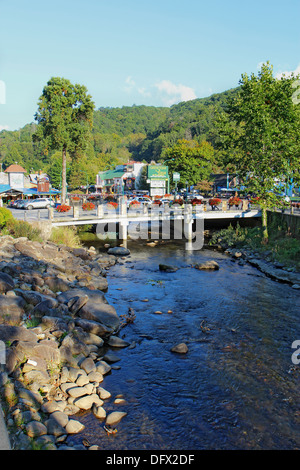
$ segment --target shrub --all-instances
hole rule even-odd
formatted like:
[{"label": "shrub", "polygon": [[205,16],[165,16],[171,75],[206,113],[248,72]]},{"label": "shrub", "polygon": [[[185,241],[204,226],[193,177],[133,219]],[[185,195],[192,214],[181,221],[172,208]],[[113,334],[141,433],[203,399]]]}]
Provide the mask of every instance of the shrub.
[{"label": "shrub", "polygon": [[107,205],[108,208],[112,208],[116,209],[118,207],[118,203],[116,202],[109,202]]},{"label": "shrub", "polygon": [[83,210],[88,211],[95,209],[95,204],[94,204],[91,202],[85,202],[84,204],[83,202],[82,208]]},{"label": "shrub", "polygon": [[61,244],[72,248],[80,247],[81,245],[80,239],[75,229],[71,227],[53,227],[50,239],[53,242],[57,244]]},{"label": "shrub", "polygon": [[61,213],[68,212],[71,208],[71,207],[65,204],[61,205],[58,205],[56,209],[56,211],[60,212]]},{"label": "shrub", "polygon": [[201,205],[202,203],[202,201],[196,198],[195,198],[191,200],[191,202],[193,206],[197,205]]},{"label": "shrub", "polygon": [[230,206],[233,205],[239,205],[242,201],[239,197],[234,196],[230,197],[230,198],[228,202]]},{"label": "shrub", "polygon": [[13,218],[13,219],[8,221],[6,227],[6,229],[10,235],[16,238],[23,237],[27,237],[29,240],[34,241],[42,241],[41,232],[38,228],[34,228],[31,224],[25,221],[19,220]]},{"label": "shrub", "polygon": [[2,207],[0,207],[0,227],[2,227],[6,225],[8,221],[13,220],[11,219],[15,219],[14,218],[10,210],[6,208]]},{"label": "shrub", "polygon": [[221,204],[222,200],[221,202],[221,199],[217,198],[212,198],[210,199],[209,200],[209,205],[214,206]]}]

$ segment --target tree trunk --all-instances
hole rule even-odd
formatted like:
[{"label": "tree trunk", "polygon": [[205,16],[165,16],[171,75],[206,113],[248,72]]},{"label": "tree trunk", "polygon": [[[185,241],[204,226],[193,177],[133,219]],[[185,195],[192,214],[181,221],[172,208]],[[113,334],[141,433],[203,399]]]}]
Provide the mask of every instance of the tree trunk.
[{"label": "tree trunk", "polygon": [[65,204],[66,202],[66,192],[67,194],[66,187],[66,147],[64,147],[62,153],[62,178],[61,197],[61,204]]},{"label": "tree trunk", "polygon": [[266,207],[263,207],[262,210],[262,225],[263,237],[262,242],[265,244],[269,243],[268,242],[268,236],[267,219],[267,211]]}]

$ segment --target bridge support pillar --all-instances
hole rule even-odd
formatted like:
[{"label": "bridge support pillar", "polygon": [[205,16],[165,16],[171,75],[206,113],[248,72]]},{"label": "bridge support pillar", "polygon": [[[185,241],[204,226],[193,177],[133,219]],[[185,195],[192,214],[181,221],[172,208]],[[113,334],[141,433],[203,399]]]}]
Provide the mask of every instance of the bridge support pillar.
[{"label": "bridge support pillar", "polygon": [[121,203],[120,206],[120,215],[126,216],[127,214],[127,207],[126,203]]},{"label": "bridge support pillar", "polygon": [[119,239],[123,240],[127,240],[128,234],[127,228],[128,226],[128,222],[127,220],[123,220],[119,222]]},{"label": "bridge support pillar", "polygon": [[193,231],[192,229],[193,223],[192,208],[189,206],[187,206],[184,213],[184,232],[185,236],[189,242],[191,242],[193,237]]}]

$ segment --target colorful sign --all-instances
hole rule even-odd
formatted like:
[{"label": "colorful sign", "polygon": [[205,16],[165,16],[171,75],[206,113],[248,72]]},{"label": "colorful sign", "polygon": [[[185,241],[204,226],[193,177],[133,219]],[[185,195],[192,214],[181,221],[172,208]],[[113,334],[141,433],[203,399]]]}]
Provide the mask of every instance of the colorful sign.
[{"label": "colorful sign", "polygon": [[167,180],[168,178],[168,168],[167,166],[157,165],[149,165],[148,168],[148,178],[152,179],[156,179],[163,180],[161,179]]}]

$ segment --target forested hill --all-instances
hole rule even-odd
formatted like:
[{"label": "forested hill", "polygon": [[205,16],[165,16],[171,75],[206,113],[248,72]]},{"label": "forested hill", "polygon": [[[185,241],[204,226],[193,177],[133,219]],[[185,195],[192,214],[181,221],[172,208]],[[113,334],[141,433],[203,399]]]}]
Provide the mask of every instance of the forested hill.
[{"label": "forested hill", "polygon": [[[69,176],[75,185],[80,168],[88,173],[93,180],[95,175],[98,171],[129,160],[146,161],[159,160],[164,149],[174,145],[179,139],[196,140],[200,142],[205,139],[214,146],[217,138],[213,122],[216,111],[225,106],[227,98],[236,92],[237,88],[205,98],[180,103],[171,107],[137,106],[117,108],[98,108],[94,114],[94,124],[91,139],[86,154],[77,158],[70,155]],[[57,151],[44,156],[41,146],[32,143],[31,137],[35,129],[35,124],[31,123],[16,131],[9,131],[3,130],[0,134],[0,159],[4,169],[12,163],[17,162],[23,166],[27,171],[43,169],[55,178],[55,174],[59,174],[60,156]]]}]

